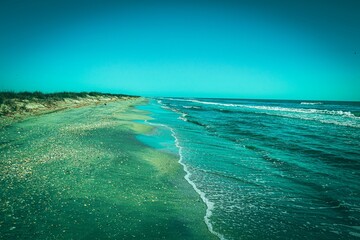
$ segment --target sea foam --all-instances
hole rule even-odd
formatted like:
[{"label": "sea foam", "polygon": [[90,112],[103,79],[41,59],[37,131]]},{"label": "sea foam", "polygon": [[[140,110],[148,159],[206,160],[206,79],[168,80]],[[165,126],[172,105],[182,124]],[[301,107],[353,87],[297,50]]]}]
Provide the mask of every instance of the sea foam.
[{"label": "sea foam", "polygon": [[[145,120],[145,122],[151,125],[164,127],[165,128],[169,130],[174,139],[175,144],[178,149],[179,155],[179,160],[178,162],[182,165],[183,169],[186,173],[184,177],[185,179],[193,188],[199,195],[206,206],[206,213],[204,217],[204,222],[205,222],[207,226],[209,231],[220,239],[225,240],[225,237],[220,233],[214,230],[210,218],[212,216],[212,212],[215,204],[207,198],[204,192],[199,189],[196,185],[191,179],[191,175],[192,175],[188,168],[188,167],[184,162],[183,152],[183,148],[180,143],[176,133],[174,129],[167,125],[163,124],[149,122],[148,120]],[[158,102],[161,106],[162,107],[166,107],[164,106],[158,100]]]},{"label": "sea foam", "polygon": [[[348,111],[336,110],[317,109],[295,108],[291,108],[271,106],[263,106],[239,104],[227,103],[221,103],[215,102],[203,101],[192,99],[168,99],[171,100],[190,102],[206,105],[223,106],[233,108],[254,109],[264,111],[264,113],[273,115],[278,116],[290,118],[294,118],[311,121],[317,121],[324,124],[332,124],[340,126],[352,127],[356,128],[360,128],[360,117],[359,117]],[[183,116],[178,118],[184,121],[188,121],[186,114],[175,109],[166,106],[160,101],[157,102],[165,109],[170,110],[179,114]],[[326,115],[327,116],[332,117],[340,117],[340,119],[327,119]],[[296,115],[290,113],[295,113]],[[188,106],[185,107],[188,108]]]},{"label": "sea foam", "polygon": [[[359,104],[334,103],[321,105],[307,104],[300,105],[300,101],[267,101],[200,99],[184,99],[172,100],[164,99],[162,104],[173,112],[158,120],[174,128],[172,132],[176,146],[179,150],[180,162],[185,164],[186,179],[201,197],[207,207],[205,222],[230,239],[264,239],[287,238],[302,239],[353,238],[359,233],[359,229],[347,229],[346,225],[355,225],[353,221],[357,217],[359,208],[358,199],[353,193],[358,191],[358,181],[356,169],[358,162],[359,151],[356,145],[360,130],[347,127],[360,127]],[[196,112],[189,107],[196,106],[202,108]],[[210,130],[193,125],[211,126]],[[302,213],[299,218],[290,213],[296,212]],[[186,122],[178,122],[179,115],[184,118]],[[189,181],[194,181],[195,188]],[[199,193],[198,188],[206,194]],[[317,216],[328,216],[321,219]],[[329,224],[323,227],[322,223]]]},{"label": "sea foam", "polygon": [[209,105],[215,105],[219,106],[236,107],[254,109],[270,111],[291,112],[301,113],[308,114],[321,114],[332,115],[336,115],[353,118],[358,118],[352,113],[347,111],[343,111],[339,110],[340,111],[332,110],[311,109],[299,108],[289,108],[281,107],[263,106],[247,105],[243,104],[221,103],[203,101],[195,100],[181,100],[184,101],[188,101],[196,103],[204,104]]},{"label": "sea foam", "polygon": [[319,105],[324,103],[321,102],[302,102],[299,104],[304,105]]}]

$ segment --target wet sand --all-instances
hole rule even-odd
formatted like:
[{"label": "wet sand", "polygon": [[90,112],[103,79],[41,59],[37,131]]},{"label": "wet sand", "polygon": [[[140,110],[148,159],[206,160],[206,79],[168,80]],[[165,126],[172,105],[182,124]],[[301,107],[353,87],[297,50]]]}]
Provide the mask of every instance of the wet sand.
[{"label": "wet sand", "polygon": [[151,127],[133,121],[148,119],[146,112],[138,110],[133,106],[146,104],[146,99],[138,98],[101,105],[70,109],[29,118],[0,128],[0,239],[180,239],[214,239],[213,235],[209,233],[203,219],[206,209],[200,198],[185,180],[183,170],[178,162],[178,156],[156,150],[142,144],[136,139],[135,135],[151,131]]}]

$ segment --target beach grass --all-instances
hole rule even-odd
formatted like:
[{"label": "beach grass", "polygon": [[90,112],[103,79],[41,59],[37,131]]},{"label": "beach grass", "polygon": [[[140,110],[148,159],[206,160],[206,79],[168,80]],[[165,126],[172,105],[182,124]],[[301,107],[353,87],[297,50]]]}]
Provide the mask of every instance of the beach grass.
[{"label": "beach grass", "polygon": [[110,102],[135,98],[139,97],[122,94],[117,94],[94,92],[67,92],[45,93],[39,91],[31,92],[22,92],[4,91],[0,93],[0,117],[22,117],[28,115],[41,114],[69,108],[80,107],[90,105]]}]

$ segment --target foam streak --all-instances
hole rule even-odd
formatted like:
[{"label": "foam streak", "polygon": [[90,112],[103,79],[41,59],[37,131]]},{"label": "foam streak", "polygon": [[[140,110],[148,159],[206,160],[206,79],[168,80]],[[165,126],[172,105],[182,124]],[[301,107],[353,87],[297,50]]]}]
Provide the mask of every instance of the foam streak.
[{"label": "foam streak", "polygon": [[183,147],[181,146],[174,129],[164,124],[152,123],[146,120],[145,121],[145,122],[151,125],[164,127],[170,130],[172,135],[174,139],[175,144],[179,151],[179,160],[178,162],[182,165],[184,170],[186,174],[184,177],[186,180],[200,196],[202,200],[205,204],[207,208],[206,213],[204,217],[204,220],[207,226],[209,231],[220,239],[225,240],[225,237],[221,234],[215,231],[211,222],[210,223],[210,218],[212,215],[212,211],[214,208],[214,203],[209,200],[206,196],[204,192],[202,192],[190,178],[191,174],[187,166],[184,162],[183,153],[182,155],[183,149]]}]

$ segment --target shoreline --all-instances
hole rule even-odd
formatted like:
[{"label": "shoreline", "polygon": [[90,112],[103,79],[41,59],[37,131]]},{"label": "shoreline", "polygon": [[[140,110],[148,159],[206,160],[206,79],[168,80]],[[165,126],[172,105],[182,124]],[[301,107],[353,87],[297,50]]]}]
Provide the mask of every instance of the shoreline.
[{"label": "shoreline", "polygon": [[[157,114],[150,115],[153,119],[143,121],[147,124],[155,127],[162,131],[164,130],[171,135],[171,139],[168,138],[167,141],[170,141],[175,145],[178,158],[177,162],[182,168],[184,174],[182,178],[185,179],[188,185],[191,186],[192,190],[200,197],[201,201],[204,205],[205,209],[203,216],[203,222],[206,224],[208,231],[217,239],[225,240],[225,236],[215,230],[212,223],[210,219],[213,213],[214,206],[214,202],[210,201],[206,196],[204,192],[200,190],[198,186],[191,179],[192,174],[189,170],[189,166],[184,162],[183,147],[180,142],[176,132],[174,128],[168,125],[165,120],[160,118],[166,113],[158,113],[161,111],[170,112],[175,112],[170,109],[164,109],[162,104],[158,101],[153,100],[153,103],[149,102],[152,106],[147,108],[146,105],[143,109],[152,113],[153,109]],[[158,142],[166,141],[163,137],[159,137],[164,135],[159,132]],[[156,148],[158,148],[163,151],[166,151],[166,149],[161,149],[161,146],[153,145]],[[152,145],[150,140],[145,140],[146,143]],[[175,111],[176,115],[177,113],[181,118],[181,113]],[[175,116],[175,117],[179,118],[179,116]]]},{"label": "shoreline", "polygon": [[206,197],[204,192],[202,192],[190,178],[192,173],[188,170],[188,166],[183,162],[183,157],[182,152],[183,148],[180,144],[175,132],[174,129],[164,124],[154,123],[150,122],[147,120],[145,120],[146,123],[153,126],[159,126],[163,127],[167,129],[171,132],[171,136],[174,138],[174,142],[177,149],[178,149],[178,153],[179,157],[178,162],[183,168],[183,170],[185,174],[183,177],[187,182],[200,197],[202,201],[205,205],[206,207],[206,211],[203,219],[205,224],[206,224],[209,231],[211,233],[219,239],[221,240],[225,240],[225,237],[220,233],[215,231],[211,222],[210,223],[210,218],[212,214],[212,211],[214,207],[214,203],[212,202],[207,198]]}]

